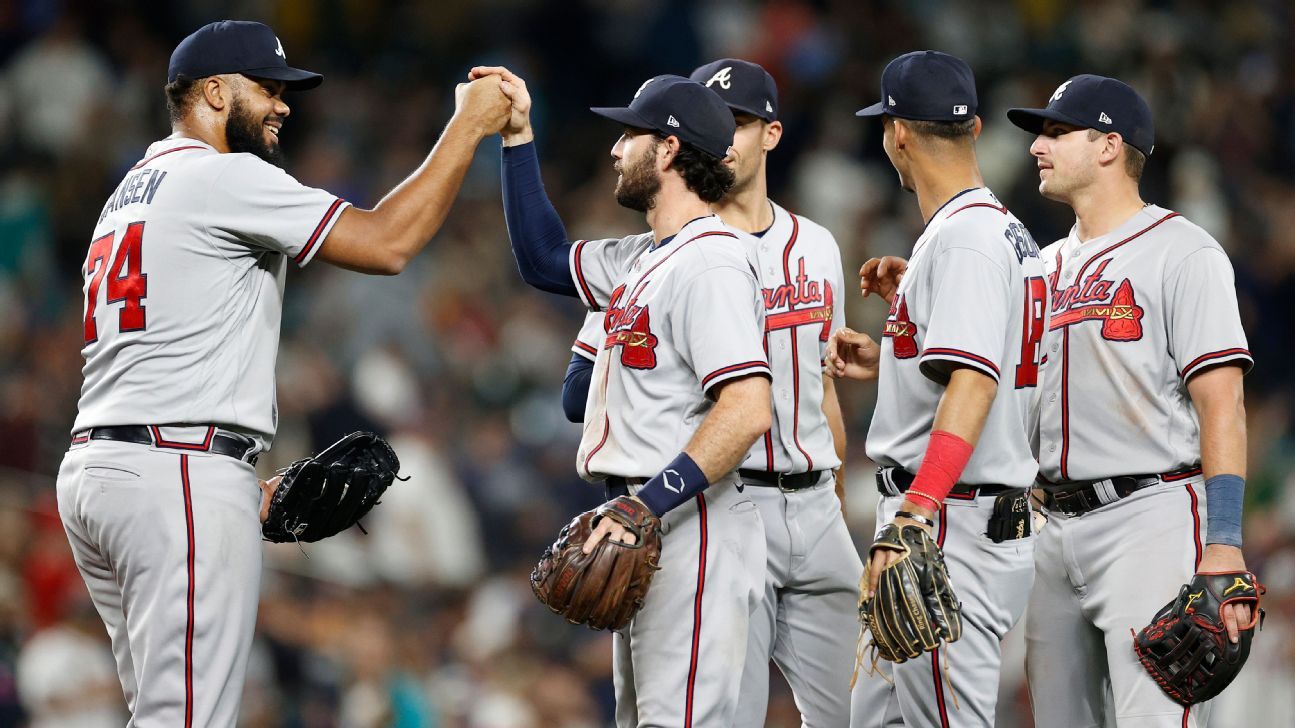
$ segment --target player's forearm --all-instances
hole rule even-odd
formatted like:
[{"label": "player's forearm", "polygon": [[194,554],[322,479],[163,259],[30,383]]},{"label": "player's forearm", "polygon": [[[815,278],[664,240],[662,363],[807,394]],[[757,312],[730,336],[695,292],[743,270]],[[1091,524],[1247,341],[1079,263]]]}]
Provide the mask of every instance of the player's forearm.
[{"label": "player's forearm", "polygon": [[736,469],[757,439],[772,426],[771,392],[769,380],[763,376],[754,375],[725,383],[719,392],[716,404],[703,420],[684,450],[697,463],[709,482],[714,482]]},{"label": "player's forearm", "polygon": [[1245,478],[1247,437],[1242,379],[1242,370],[1235,366],[1219,366],[1199,373],[1188,382],[1188,389],[1199,417],[1200,431],[1201,465],[1206,479],[1221,474],[1231,474]]},{"label": "player's forearm", "polygon": [[994,379],[976,369],[961,367],[955,369],[937,407],[932,433],[921,465],[906,498],[906,505],[925,516],[933,513],[960,478],[974,450],[995,397],[998,384]]},{"label": "player's forearm", "polygon": [[548,292],[571,296],[577,295],[569,264],[570,244],[562,221],[547,195],[543,185],[537,154],[533,143],[516,147],[507,147],[503,150],[502,167],[502,188],[505,219],[512,249],[523,279],[529,285]]},{"label": "player's forearm", "polygon": [[833,446],[840,463],[834,474],[836,492],[843,508],[845,503],[844,484],[844,470],[847,445],[845,427],[837,393],[835,389],[834,382],[828,375],[823,375],[824,394],[822,407],[828,426],[833,438]]}]

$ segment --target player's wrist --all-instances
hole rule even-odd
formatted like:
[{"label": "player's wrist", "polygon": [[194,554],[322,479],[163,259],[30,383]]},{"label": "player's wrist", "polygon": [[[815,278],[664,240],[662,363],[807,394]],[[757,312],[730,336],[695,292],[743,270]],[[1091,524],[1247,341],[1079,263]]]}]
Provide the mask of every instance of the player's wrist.
[{"label": "player's wrist", "polygon": [[532,128],[528,123],[525,128],[517,132],[511,133],[507,132],[501,133],[502,147],[514,147],[529,143],[534,141],[534,133]]},{"label": "player's wrist", "polygon": [[1241,476],[1232,474],[1218,474],[1207,479],[1205,484],[1207,521],[1206,543],[1210,546],[1216,545],[1233,547],[1239,550],[1242,545],[1242,518],[1245,481]]},{"label": "player's wrist", "polygon": [[937,509],[959,480],[974,450],[973,446],[961,437],[947,431],[937,430],[932,432],[923,461],[907,493],[908,500],[918,505],[927,506]]},{"label": "player's wrist", "polygon": [[647,482],[635,495],[642,502],[657,516],[660,517],[692,498],[707,488],[710,484],[700,467],[686,452],[682,452],[659,473]]}]

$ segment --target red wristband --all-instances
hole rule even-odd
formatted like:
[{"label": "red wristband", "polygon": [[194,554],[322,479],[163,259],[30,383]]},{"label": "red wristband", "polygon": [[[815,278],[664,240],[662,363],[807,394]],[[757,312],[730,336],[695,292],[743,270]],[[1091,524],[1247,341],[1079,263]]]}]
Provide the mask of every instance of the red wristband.
[{"label": "red wristband", "polygon": [[934,502],[937,508],[949,493],[960,477],[973,452],[973,446],[958,436],[944,431],[933,431],[930,437],[924,459],[907,494],[910,498],[915,495],[926,498]]}]

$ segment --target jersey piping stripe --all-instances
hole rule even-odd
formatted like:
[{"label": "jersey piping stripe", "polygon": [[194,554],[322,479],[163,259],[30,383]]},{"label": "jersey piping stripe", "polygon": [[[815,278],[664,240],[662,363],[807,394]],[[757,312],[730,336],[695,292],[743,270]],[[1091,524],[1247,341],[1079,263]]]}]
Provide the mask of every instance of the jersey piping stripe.
[{"label": "jersey piping stripe", "polygon": [[1243,358],[1253,361],[1251,353],[1247,349],[1241,348],[1232,348],[1201,355],[1188,364],[1180,373],[1180,377],[1185,379],[1198,368],[1208,362],[1223,359]]},{"label": "jersey piping stripe", "polygon": [[332,204],[327,210],[303,248],[294,258],[294,262],[301,264],[308,259],[314,247],[322,238],[323,231],[327,228],[328,224],[337,211],[345,202],[340,198],[336,198]]},{"label": "jersey piping stripe", "polygon": [[977,364],[981,367],[988,369],[996,380],[1000,378],[999,368],[989,359],[972,353],[957,349],[949,348],[934,347],[923,350],[921,361],[925,361],[928,357],[935,357],[939,358],[952,357],[967,360]]},{"label": "jersey piping stripe", "polygon": [[1189,728],[1190,707],[1185,707],[1183,713],[1183,717],[1182,721],[1181,728]]},{"label": "jersey piping stripe", "polygon": [[694,602],[694,621],[686,695],[685,718],[684,728],[692,727],[695,686],[699,660],[703,610],[703,596],[705,583],[708,542],[708,524],[706,502],[704,494],[698,494],[696,498],[700,533],[698,559],[699,564],[697,584]]},{"label": "jersey piping stripe", "polygon": [[[798,327],[792,327],[787,329],[790,340],[792,360],[793,406],[792,413],[793,417],[792,426],[793,443],[807,462],[806,472],[813,470],[813,460],[801,444],[798,436],[800,403],[799,398],[799,364]],[[789,213],[792,225],[791,235],[784,249],[783,260],[784,275],[785,283],[790,286],[791,280],[789,263],[791,252],[797,241],[799,230],[799,224],[797,216]],[[795,308],[794,302],[788,302],[788,313],[794,312]],[[799,470],[793,466],[792,471]]]},{"label": "jersey piping stripe", "polygon": [[[1070,327],[1066,327],[1063,331],[1062,366],[1062,404],[1061,408],[1062,424],[1062,454],[1060,460],[1061,480],[1068,480],[1068,456],[1069,448],[1068,425],[1069,410],[1068,405],[1068,343]],[[1084,273],[1090,264],[1116,249],[1134,240],[1168,220],[1180,215],[1176,212],[1171,212],[1146,227],[1111,245],[1091,257],[1081,265],[1074,281],[1082,281]],[[1061,254],[1059,249],[1057,255],[1058,266],[1054,291],[1060,284]]]},{"label": "jersey piping stripe", "polygon": [[1194,572],[1199,570],[1200,563],[1203,556],[1203,550],[1200,533],[1200,518],[1198,497],[1193,484],[1188,483],[1187,488],[1190,498],[1190,505],[1192,520],[1192,533],[1195,550],[1194,565]]},{"label": "jersey piping stripe", "polygon": [[[770,429],[765,432],[763,438],[765,446],[766,462],[765,470],[771,473],[774,469],[774,455],[772,445],[772,424]],[[767,326],[766,331],[763,337],[763,345],[766,358],[768,360],[769,346],[769,336]]]},{"label": "jersey piping stripe", "polygon": [[993,209],[1005,215],[1009,213],[1005,206],[990,204],[992,203],[972,203],[961,207],[949,213],[945,220],[960,212],[969,209],[979,207]]},{"label": "jersey piping stripe", "polygon": [[573,270],[577,284],[585,303],[594,311],[600,311],[601,309],[595,300],[592,292],[583,274],[582,267],[581,256],[583,248],[588,242],[587,240],[581,240],[576,242],[573,252]]},{"label": "jersey piping stripe", "polygon": [[[587,476],[592,476],[592,472],[589,465],[593,457],[604,446],[608,439],[610,431],[610,419],[604,407],[604,432],[602,438],[598,443],[585,457],[583,465],[584,471]],[[610,360],[604,370],[604,379],[602,383],[603,400],[605,403],[606,397],[606,393],[611,367],[611,362]]]},{"label": "jersey piping stripe", "polygon": [[[932,652],[932,671],[937,704],[940,718],[940,728],[949,728],[948,714],[945,702],[942,678],[939,661],[939,647]],[[941,504],[939,511],[940,520],[937,541],[938,546],[943,550],[947,532],[948,509],[947,504]]]},{"label": "jersey piping stripe", "polygon": [[207,147],[196,145],[187,145],[174,148],[160,152],[137,163],[131,170],[132,171],[142,168],[150,162],[162,156],[176,152],[194,149],[206,149]]},{"label": "jersey piping stripe", "polygon": [[763,369],[767,373],[769,370],[769,365],[763,361],[751,361],[727,366],[712,372],[704,377],[701,383],[703,389],[708,389],[711,383],[720,377],[730,378],[724,375],[731,375],[747,369]]},{"label": "jersey piping stripe", "polygon": [[576,340],[573,345],[573,350],[575,350],[579,353],[587,354],[592,357],[596,357],[598,350],[594,347],[587,344],[580,340]]},{"label": "jersey piping stripe", "polygon": [[186,626],[184,652],[185,708],[185,728],[191,728],[193,720],[193,647],[195,618],[196,564],[196,542],[187,454],[180,454],[180,463],[187,538],[187,573]]}]

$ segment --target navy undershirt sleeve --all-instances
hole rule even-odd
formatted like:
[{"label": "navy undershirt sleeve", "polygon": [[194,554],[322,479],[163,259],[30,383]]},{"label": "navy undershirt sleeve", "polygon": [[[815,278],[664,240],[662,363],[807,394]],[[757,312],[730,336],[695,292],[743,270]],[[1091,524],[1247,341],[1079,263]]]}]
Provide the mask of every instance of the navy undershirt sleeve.
[{"label": "navy undershirt sleeve", "polygon": [[544,291],[574,297],[578,295],[570,270],[569,257],[571,246],[561,219],[544,190],[535,144],[531,143],[502,148],[502,184],[504,209],[509,237],[521,276],[527,284]]},{"label": "navy undershirt sleeve", "polygon": [[565,415],[569,421],[580,424],[583,420],[594,364],[586,358],[578,354],[573,354],[567,370],[562,390],[562,404]]}]

